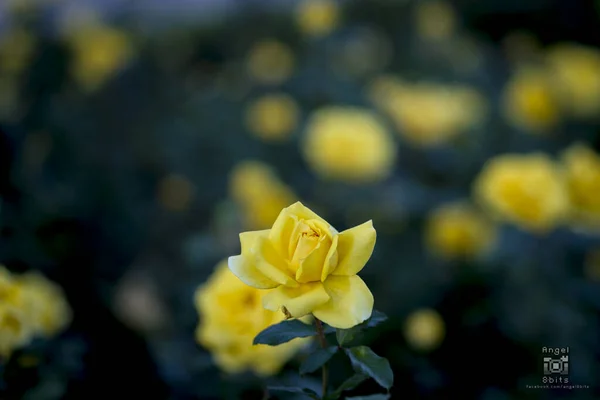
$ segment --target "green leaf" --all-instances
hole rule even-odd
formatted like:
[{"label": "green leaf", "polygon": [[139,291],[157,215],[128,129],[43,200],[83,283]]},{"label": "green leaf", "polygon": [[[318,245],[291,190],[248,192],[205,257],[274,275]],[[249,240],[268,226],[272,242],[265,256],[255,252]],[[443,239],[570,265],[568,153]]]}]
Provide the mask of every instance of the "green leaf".
[{"label": "green leaf", "polygon": [[334,391],[327,396],[327,399],[333,400],[337,400],[341,395],[343,391],[351,390],[355,388],[370,377],[366,375],[361,373],[357,373],[345,381]]},{"label": "green leaf", "polygon": [[336,337],[337,341],[340,346],[344,346],[346,344],[351,342],[355,337],[358,332],[359,331],[354,328],[349,328],[351,329],[337,329],[336,332]]},{"label": "green leaf", "polygon": [[351,397],[347,397],[346,400],[388,400],[390,399],[390,395],[386,394],[372,394],[374,395],[363,396]]},{"label": "green leaf", "polygon": [[295,387],[277,386],[270,386],[267,390],[277,392],[275,391],[284,392],[298,394],[302,394],[310,397],[317,400],[321,398],[320,397],[317,393],[310,389],[306,388]]},{"label": "green leaf", "polygon": [[301,375],[308,373],[314,372],[325,364],[337,352],[338,348],[337,346],[333,346],[325,348],[321,348],[310,354],[302,363],[299,370]]},{"label": "green leaf", "polygon": [[274,346],[288,342],[293,339],[307,337],[316,335],[315,328],[311,325],[306,324],[298,320],[285,320],[277,324],[270,326],[258,334],[253,340],[253,344],[264,344]]},{"label": "green leaf", "polygon": [[358,346],[345,350],[354,368],[357,372],[361,372],[376,380],[378,384],[386,389],[390,389],[393,384],[393,372],[387,359],[381,357],[376,354],[367,346]]},{"label": "green leaf", "polygon": [[371,317],[366,321],[367,328],[368,327],[374,327],[387,320],[388,318],[385,314],[379,311],[373,309]]}]

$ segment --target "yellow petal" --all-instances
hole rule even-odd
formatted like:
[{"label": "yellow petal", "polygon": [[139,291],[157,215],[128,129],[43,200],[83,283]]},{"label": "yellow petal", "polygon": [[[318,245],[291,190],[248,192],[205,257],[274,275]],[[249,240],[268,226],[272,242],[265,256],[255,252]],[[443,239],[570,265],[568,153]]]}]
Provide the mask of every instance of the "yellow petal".
[{"label": "yellow petal", "polygon": [[273,290],[263,297],[263,307],[272,311],[278,311],[282,306],[286,308],[293,317],[298,318],[306,315],[312,312],[314,308],[327,302],[329,297],[321,282],[316,282],[312,283],[306,283],[301,285],[296,288],[281,286]]},{"label": "yellow petal", "polygon": [[291,259],[292,255],[290,254],[288,249],[292,234],[298,221],[298,220],[288,213],[288,208],[284,208],[275,221],[271,230],[270,229],[269,238],[274,246],[283,258],[287,259]]},{"label": "yellow petal", "polygon": [[316,247],[304,260],[300,261],[299,267],[296,273],[296,281],[302,283],[320,281],[327,259],[327,257],[333,244],[329,237],[326,236],[321,238],[320,242]]},{"label": "yellow petal", "polygon": [[260,230],[258,231],[254,231],[244,232],[239,235],[241,246],[241,254],[246,254],[250,252],[252,248],[256,245],[258,238],[262,237],[265,238],[269,237],[270,230]]},{"label": "yellow petal", "polygon": [[321,281],[325,281],[325,280],[335,269],[338,263],[338,253],[337,246],[338,248],[339,235],[334,235],[331,246],[325,260],[321,275]]},{"label": "yellow petal", "polygon": [[342,275],[347,276],[356,275],[365,265],[370,258],[374,249],[376,240],[376,233],[371,220],[360,225],[342,232],[339,234],[338,253],[339,260],[336,269],[331,273],[334,275]]},{"label": "yellow petal", "polygon": [[363,322],[371,316],[374,302],[373,296],[361,277],[355,276],[329,276],[323,283],[325,289],[330,297],[329,301],[313,310],[313,315],[324,322],[333,327],[343,329],[348,329]]},{"label": "yellow petal", "polygon": [[257,270],[265,276],[278,284],[293,287],[299,286],[298,284],[288,272],[287,263],[275,249],[272,243],[266,238],[260,236],[257,240],[256,244],[251,251],[255,258],[254,258]]},{"label": "yellow petal", "polygon": [[229,257],[228,261],[229,269],[243,282],[247,285],[260,289],[267,289],[276,287],[281,284],[267,277],[256,267],[256,263],[253,258],[247,256],[239,255],[235,256]]}]

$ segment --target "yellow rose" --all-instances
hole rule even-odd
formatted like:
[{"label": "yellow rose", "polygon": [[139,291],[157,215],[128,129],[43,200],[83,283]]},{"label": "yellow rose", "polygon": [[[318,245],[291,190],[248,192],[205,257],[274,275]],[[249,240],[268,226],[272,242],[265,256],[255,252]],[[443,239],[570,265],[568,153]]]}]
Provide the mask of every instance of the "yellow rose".
[{"label": "yellow rose", "polygon": [[0,358],[8,358],[13,351],[29,343],[32,338],[33,334],[23,313],[18,308],[6,303],[0,303]]},{"label": "yellow rose", "polygon": [[275,142],[287,139],[297,125],[299,117],[299,110],[297,105],[293,98],[284,94],[271,94],[254,101],[248,107],[246,111],[246,124],[251,133],[262,140]]},{"label": "yellow rose", "polygon": [[296,339],[277,346],[253,345],[253,338],[264,329],[285,319],[283,314],[267,310],[262,307],[262,300],[267,292],[245,285],[227,267],[227,262],[223,261],[217,266],[216,270],[206,283],[198,288],[195,294],[195,303],[200,319],[196,334],[197,341],[211,352],[217,365],[226,372],[234,373],[250,370],[260,375],[271,375],[277,373],[286,362],[311,339]]},{"label": "yellow rose", "polygon": [[563,155],[563,160],[566,170],[568,189],[574,222],[578,225],[590,227],[596,227],[600,226],[600,157],[590,148],[584,144],[578,143],[568,148]]},{"label": "yellow rose", "polygon": [[520,226],[524,229],[537,233],[543,233],[552,229],[562,221],[568,211],[569,204],[564,175],[557,165],[545,154],[538,153],[529,155],[509,154],[498,156],[488,161],[481,172],[475,183],[475,195],[482,205],[497,217]]},{"label": "yellow rose", "polygon": [[560,93],[559,97],[565,110],[570,112],[573,116],[584,118],[597,116],[600,109],[600,52],[596,49],[575,44],[564,43],[555,46],[548,51],[547,59],[552,77]]},{"label": "yellow rose", "polygon": [[367,110],[353,107],[341,107],[333,106],[318,110],[310,118],[307,125],[303,147],[303,154],[309,166],[317,173],[328,178],[354,183],[361,183],[379,181],[388,177],[392,171],[396,158],[395,143],[382,121],[374,114]]},{"label": "yellow rose", "polygon": [[503,99],[503,111],[506,117],[511,124],[519,128],[534,132],[542,132],[555,126],[559,121],[560,113],[560,106],[555,92],[553,88],[553,83],[545,72],[540,70],[523,68],[517,71],[508,83],[504,90]]},{"label": "yellow rose", "polygon": [[260,83],[271,85],[275,85],[283,83],[292,75],[295,61],[293,52],[288,46],[274,39],[265,39],[255,44],[250,51],[247,60],[247,68],[251,77]]},{"label": "yellow rose", "polygon": [[445,326],[444,321],[440,315],[433,309],[420,309],[409,315],[405,323],[405,337],[410,346],[420,351],[429,351],[435,349],[443,341],[445,334]]},{"label": "yellow rose", "polygon": [[36,333],[40,333],[46,336],[52,336],[63,330],[71,322],[71,311],[63,293],[62,288],[49,280],[42,275],[36,272],[31,272],[16,277],[15,279],[22,289],[24,294],[29,300],[28,305],[23,310]]},{"label": "yellow rose", "polygon": [[346,329],[357,325],[370,317],[374,301],[373,296],[364,282],[357,274],[365,265],[371,256],[375,245],[376,233],[371,221],[339,233],[323,219],[298,201],[282,211],[271,229],[240,233],[241,255],[229,257],[229,269],[246,284],[261,289],[272,289],[263,299],[264,308],[274,311],[284,308],[294,317],[298,318],[310,314],[333,327]]},{"label": "yellow rose", "polygon": [[443,85],[431,82],[411,83],[404,82],[395,77],[385,76],[375,79],[371,85],[369,94],[373,102],[389,115],[396,125],[399,133],[405,140],[415,146],[424,147],[431,147],[445,143],[476,125],[484,119],[487,113],[487,106],[486,99],[474,89],[456,85]]},{"label": "yellow rose", "polygon": [[325,36],[335,29],[339,22],[340,13],[339,7],[334,0],[304,0],[299,3],[296,15],[297,23],[301,31],[312,36]]},{"label": "yellow rose", "polygon": [[229,183],[231,196],[242,209],[245,222],[251,229],[264,229],[271,226],[283,208],[297,199],[293,191],[278,178],[274,170],[266,164],[258,161],[244,161],[236,166],[231,174]]},{"label": "yellow rose", "polygon": [[129,62],[133,54],[133,49],[128,36],[124,32],[95,23],[93,24],[74,28],[68,34],[67,40],[74,53],[74,58],[71,67],[71,72],[74,78],[85,90],[92,91],[96,90],[112,77]]},{"label": "yellow rose", "polygon": [[494,242],[495,232],[493,225],[479,212],[469,204],[461,202],[445,204],[433,211],[428,220],[426,232],[426,242],[431,250],[447,258],[460,257],[464,256],[469,257],[486,250]]}]

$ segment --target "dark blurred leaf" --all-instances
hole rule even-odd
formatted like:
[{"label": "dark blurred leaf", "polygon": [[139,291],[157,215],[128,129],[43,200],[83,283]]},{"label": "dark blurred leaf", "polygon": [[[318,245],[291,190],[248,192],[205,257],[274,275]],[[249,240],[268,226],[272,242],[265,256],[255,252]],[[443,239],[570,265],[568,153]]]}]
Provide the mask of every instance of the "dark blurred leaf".
[{"label": "dark blurred leaf", "polygon": [[355,327],[354,328],[346,329],[340,329],[336,330],[336,337],[337,341],[340,346],[343,346],[351,342],[356,336],[359,332],[360,330]]},{"label": "dark blurred leaf", "polygon": [[383,313],[377,310],[373,310],[371,317],[367,320],[360,324],[348,329],[336,329],[336,337],[338,342],[340,346],[348,345],[349,344],[358,337],[362,330],[369,328],[374,327],[387,320],[387,316]]},{"label": "dark blurred leaf", "polygon": [[320,399],[320,397],[317,393],[310,389],[305,388],[293,387],[276,386],[272,386],[267,388],[269,389],[267,390],[277,392],[275,391],[284,392],[298,394],[303,394],[308,396],[314,399]]},{"label": "dark blurred leaf", "polygon": [[346,352],[351,361],[353,366],[357,372],[361,372],[376,380],[378,384],[387,389],[391,388],[393,384],[393,372],[387,359],[381,357],[376,354],[367,346],[358,346],[346,350]]},{"label": "dark blurred leaf", "polygon": [[278,324],[270,326],[258,334],[254,339],[253,344],[264,344],[274,346],[284,343],[296,338],[310,337],[316,335],[316,332],[313,326],[304,323],[298,320],[285,320]]},{"label": "dark blurred leaf", "polygon": [[303,362],[300,366],[300,374],[304,374],[314,372],[326,363],[337,352],[338,348],[337,346],[333,346],[325,348],[321,348],[310,354]]},{"label": "dark blurred leaf", "polygon": [[386,400],[390,399],[390,395],[384,394],[375,394],[373,395],[363,396],[351,397],[347,397],[346,400]]},{"label": "dark blurred leaf", "polygon": [[340,397],[343,391],[351,390],[355,388],[370,377],[366,375],[361,373],[357,373],[345,381],[333,392],[328,395],[327,398],[332,400],[337,399]]},{"label": "dark blurred leaf", "polygon": [[374,327],[384,322],[388,319],[387,315],[377,310],[373,310],[371,317],[366,321],[366,326],[369,327]]}]

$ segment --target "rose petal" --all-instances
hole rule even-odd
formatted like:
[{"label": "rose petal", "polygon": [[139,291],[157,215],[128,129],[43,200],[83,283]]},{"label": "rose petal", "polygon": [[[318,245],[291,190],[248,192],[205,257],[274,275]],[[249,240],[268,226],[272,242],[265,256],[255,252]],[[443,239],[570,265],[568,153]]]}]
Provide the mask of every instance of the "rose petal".
[{"label": "rose petal", "polygon": [[314,249],[305,259],[300,261],[298,269],[296,272],[296,282],[302,283],[320,281],[327,257],[328,254],[331,247],[331,240],[326,236],[320,239],[320,241]]},{"label": "rose petal", "polygon": [[245,254],[249,253],[256,243],[259,237],[267,238],[269,236],[270,230],[260,230],[258,231],[252,231],[240,233],[239,235],[241,246],[241,254]]},{"label": "rose petal", "polygon": [[375,247],[376,237],[376,233],[371,220],[360,225],[342,232],[339,234],[338,251],[339,262],[332,274],[333,275],[340,275],[349,276],[356,275],[365,265],[371,256]]},{"label": "rose petal", "polygon": [[239,255],[235,256],[229,257],[228,262],[229,269],[243,282],[248,285],[260,289],[267,289],[276,287],[281,284],[271,279],[266,276],[258,269],[253,257]]},{"label": "rose petal", "polygon": [[335,270],[338,264],[338,252],[337,248],[338,248],[339,235],[335,235],[332,242],[331,246],[325,260],[321,275],[321,281],[325,281],[328,276]]},{"label": "rose petal", "polygon": [[263,307],[272,311],[278,311],[282,306],[286,308],[292,316],[298,318],[311,313],[313,309],[327,302],[329,297],[321,282],[316,282],[312,283],[306,283],[294,288],[281,286],[271,291],[263,297]]},{"label": "rose petal", "polygon": [[259,237],[251,251],[255,258],[256,268],[266,277],[282,285],[293,287],[299,286],[298,284],[288,272],[287,263],[275,249],[272,243],[267,238]]},{"label": "rose petal", "polygon": [[323,283],[325,289],[330,297],[328,302],[319,306],[312,311],[314,316],[333,327],[343,329],[347,329],[352,327],[361,323],[370,317],[373,309],[374,299],[372,294],[362,279],[355,275],[353,276],[329,276]]}]

